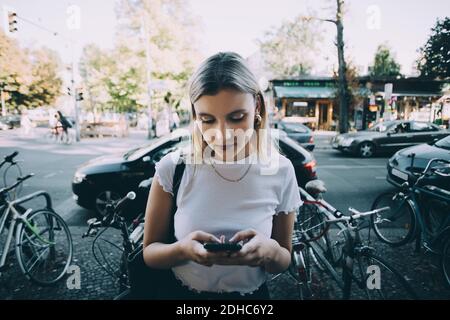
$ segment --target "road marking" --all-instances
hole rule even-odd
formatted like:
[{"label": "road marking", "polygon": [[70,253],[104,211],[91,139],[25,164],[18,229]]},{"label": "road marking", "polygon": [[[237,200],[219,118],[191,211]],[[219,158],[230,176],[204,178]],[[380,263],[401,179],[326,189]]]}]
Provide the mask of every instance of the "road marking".
[{"label": "road marking", "polygon": [[51,173],[50,173],[46,175],[43,176],[43,178],[48,178],[52,177],[56,175],[57,174],[53,172]]}]

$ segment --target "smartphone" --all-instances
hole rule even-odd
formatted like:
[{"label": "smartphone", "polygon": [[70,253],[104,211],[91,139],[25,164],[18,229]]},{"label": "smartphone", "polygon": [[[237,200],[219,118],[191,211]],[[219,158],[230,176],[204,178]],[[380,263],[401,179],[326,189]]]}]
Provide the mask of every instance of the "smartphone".
[{"label": "smartphone", "polygon": [[213,252],[228,251],[233,251],[233,252],[241,250],[242,246],[241,244],[237,243],[217,243],[211,242],[209,243],[204,243],[204,248],[209,251]]}]

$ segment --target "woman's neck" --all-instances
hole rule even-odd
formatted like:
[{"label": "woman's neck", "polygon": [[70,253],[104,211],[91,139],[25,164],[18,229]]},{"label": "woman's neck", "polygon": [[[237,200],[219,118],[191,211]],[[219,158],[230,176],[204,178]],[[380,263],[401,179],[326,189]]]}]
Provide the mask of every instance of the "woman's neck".
[{"label": "woman's neck", "polygon": [[[227,157],[227,156],[226,152],[221,155],[214,153],[214,156],[212,156],[212,159],[222,162],[238,162],[238,161],[246,159],[255,153],[255,149],[252,143],[248,142],[242,150],[240,150],[234,154],[233,159],[234,160],[229,159],[232,157]],[[228,151],[231,152],[233,151]]]}]

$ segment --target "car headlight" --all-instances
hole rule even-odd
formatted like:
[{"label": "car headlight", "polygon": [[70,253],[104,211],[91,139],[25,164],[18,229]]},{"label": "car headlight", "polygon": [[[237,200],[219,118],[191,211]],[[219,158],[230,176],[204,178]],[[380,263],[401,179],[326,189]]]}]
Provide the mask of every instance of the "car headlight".
[{"label": "car headlight", "polygon": [[73,179],[73,183],[80,183],[86,178],[86,174],[82,173],[76,172]]},{"label": "car headlight", "polygon": [[354,139],[352,138],[345,138],[345,140],[344,138],[342,142],[341,140],[341,146],[346,147],[350,146],[353,143]]}]

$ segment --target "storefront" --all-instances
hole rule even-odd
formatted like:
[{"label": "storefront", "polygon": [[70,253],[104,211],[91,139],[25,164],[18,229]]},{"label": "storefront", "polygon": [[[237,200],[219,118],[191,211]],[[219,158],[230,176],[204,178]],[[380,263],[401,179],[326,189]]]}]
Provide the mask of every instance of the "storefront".
[{"label": "storefront", "polygon": [[[386,120],[405,119],[434,122],[439,113],[435,106],[437,101],[442,97],[442,88],[449,84],[445,81],[416,78],[392,78],[376,79],[368,77],[360,77],[353,95],[358,95],[360,99],[356,99],[353,105],[349,106],[349,119],[351,127],[358,130],[365,129],[381,119]],[[335,130],[338,122],[339,114],[339,109],[336,97],[337,93],[336,80],[330,77],[315,78],[310,77],[295,79],[276,79],[270,81],[269,92],[269,103],[275,111],[274,119],[280,119],[286,117],[295,117],[295,120],[303,123],[315,130]],[[392,83],[393,90],[390,99],[386,100],[385,87],[386,83]]]},{"label": "storefront", "polygon": [[273,98],[278,114],[278,118],[291,117],[295,117],[298,121],[303,123],[314,129],[332,130],[335,124],[336,115],[333,110],[335,110],[334,106],[336,93],[335,81],[331,78],[316,78],[314,79],[284,80],[271,80],[271,87]]}]

